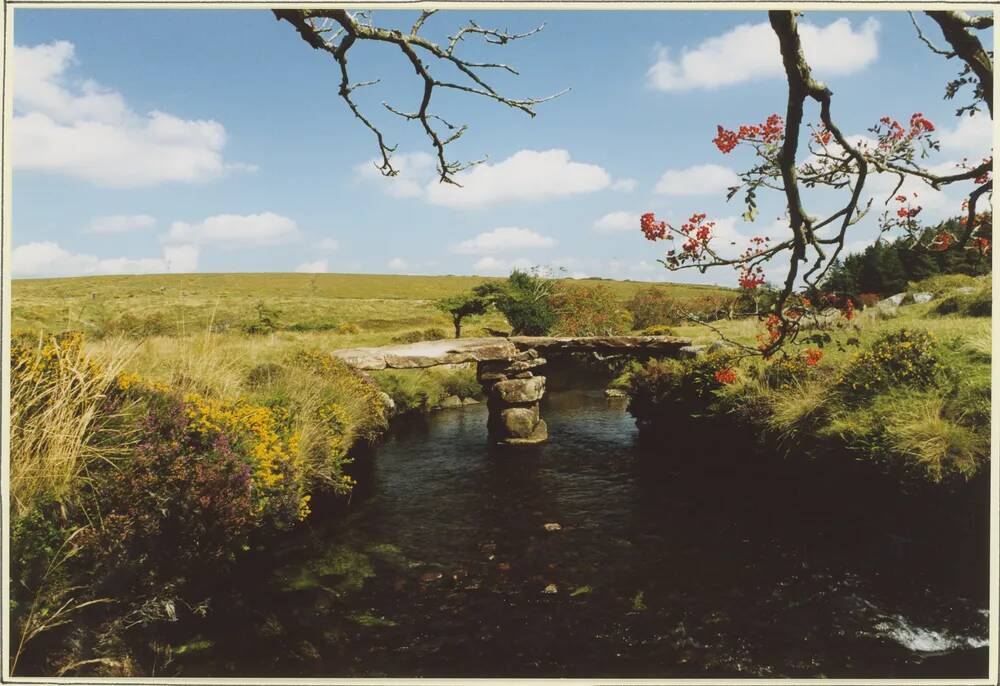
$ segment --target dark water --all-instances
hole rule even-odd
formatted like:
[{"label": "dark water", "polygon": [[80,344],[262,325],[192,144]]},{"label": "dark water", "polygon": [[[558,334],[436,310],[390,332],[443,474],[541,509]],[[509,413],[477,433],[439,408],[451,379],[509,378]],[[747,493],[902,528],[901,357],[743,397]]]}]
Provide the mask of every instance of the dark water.
[{"label": "dark water", "polygon": [[823,676],[985,676],[987,667],[986,531],[976,522],[945,520],[935,507],[954,515],[950,503],[905,507],[853,489],[850,480],[820,479],[752,452],[749,439],[723,435],[703,452],[684,434],[643,444],[623,404],[595,392],[551,392],[542,406],[551,436],[547,445],[516,449],[487,448],[485,439],[486,407],[474,406],[400,422],[371,459],[347,516],[315,512],[305,533],[272,548],[267,558],[234,587],[233,601],[206,636],[212,646],[183,659],[181,675],[527,677]]}]

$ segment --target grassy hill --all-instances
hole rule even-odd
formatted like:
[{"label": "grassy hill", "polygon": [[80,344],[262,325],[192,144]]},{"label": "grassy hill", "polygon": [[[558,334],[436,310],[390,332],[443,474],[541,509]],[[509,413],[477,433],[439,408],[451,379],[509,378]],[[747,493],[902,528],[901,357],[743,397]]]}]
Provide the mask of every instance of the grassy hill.
[{"label": "grassy hill", "polygon": [[[435,326],[450,330],[449,319],[434,308],[433,300],[465,291],[489,279],[475,276],[424,276],[345,274],[245,273],[82,277],[53,279],[21,279],[13,281],[12,320],[14,331],[44,331],[81,330],[90,337],[123,332],[138,337],[203,333],[210,327],[217,332],[239,331],[260,318],[259,304],[273,313],[280,333],[333,332],[345,325],[360,332],[328,341],[336,346],[387,342],[396,333]],[[572,282],[590,285],[601,283],[625,301],[639,290],[651,287],[662,288],[680,301],[727,290],[720,287],[590,279]],[[494,314],[479,321],[480,327],[504,328],[501,316]],[[477,328],[474,322],[467,335],[475,335]]]}]

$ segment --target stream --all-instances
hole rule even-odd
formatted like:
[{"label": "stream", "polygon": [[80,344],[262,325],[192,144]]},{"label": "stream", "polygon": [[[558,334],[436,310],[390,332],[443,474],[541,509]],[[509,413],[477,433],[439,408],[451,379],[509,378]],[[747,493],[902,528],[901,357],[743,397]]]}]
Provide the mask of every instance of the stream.
[{"label": "stream", "polygon": [[[699,445],[688,436],[642,441],[623,400],[606,399],[600,390],[551,391],[541,405],[551,439],[540,446],[509,448],[487,446],[485,404],[399,419],[370,457],[359,458],[359,484],[345,513],[317,508],[302,531],[273,545],[241,574],[190,650],[175,657],[179,676],[480,677],[985,677],[987,668],[988,596],[986,524],[944,519],[940,512],[881,500],[844,480],[810,477],[777,458],[757,455],[750,439],[723,435]],[[976,491],[984,499],[970,509],[985,518],[988,493]]]}]

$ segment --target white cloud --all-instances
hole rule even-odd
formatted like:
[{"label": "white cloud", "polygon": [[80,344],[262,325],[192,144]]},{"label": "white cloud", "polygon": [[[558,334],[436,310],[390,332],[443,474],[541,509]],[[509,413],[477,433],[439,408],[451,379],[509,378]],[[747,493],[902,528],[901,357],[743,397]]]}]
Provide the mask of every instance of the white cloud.
[{"label": "white cloud", "polygon": [[980,113],[972,117],[962,117],[955,128],[951,130],[942,130],[940,134],[940,142],[943,150],[956,151],[971,154],[970,162],[978,163],[980,158],[988,157],[992,149],[993,133],[993,122],[986,114]]},{"label": "white cloud", "polygon": [[593,226],[596,231],[604,233],[630,231],[634,231],[638,232],[640,224],[640,214],[626,211],[616,211],[604,215],[594,222]]},{"label": "white cloud", "polygon": [[407,263],[403,259],[399,257],[395,257],[389,261],[388,265],[391,270],[396,271],[402,271],[407,269]]},{"label": "white cloud", "polygon": [[719,165],[711,164],[691,166],[685,169],[667,170],[661,177],[654,188],[654,192],[658,194],[682,196],[709,195],[724,192],[730,187],[739,184],[739,178],[730,168]]},{"label": "white cloud", "polygon": [[[768,22],[755,24],[742,24],[724,34],[708,38],[695,48],[684,50],[678,59],[671,59],[668,49],[662,49],[656,61],[647,72],[648,83],[655,89],[665,91],[680,91],[698,88],[713,89],[728,85],[784,75],[778,39]],[[877,35],[880,23],[870,17],[856,31],[848,18],[839,18],[823,28],[804,21],[798,26],[806,58],[818,78],[854,73],[871,64],[878,56]]]},{"label": "white cloud", "polygon": [[317,249],[328,251],[335,251],[339,249],[340,245],[338,241],[334,239],[330,238],[324,238],[319,241],[316,245]]},{"label": "white cloud", "polygon": [[556,240],[528,229],[516,227],[501,227],[488,232],[481,233],[472,238],[462,242],[453,247],[453,252],[461,254],[483,255],[527,249],[549,248],[556,244]]},{"label": "white cloud", "polygon": [[99,258],[94,255],[69,252],[54,242],[31,242],[15,247],[12,252],[13,272],[22,277],[93,275],[98,274],[181,273],[196,272],[199,253],[198,247],[193,245],[166,246],[160,258]]},{"label": "white cloud", "polygon": [[86,229],[86,233],[103,234],[110,234],[123,233],[135,230],[150,229],[155,226],[155,219],[148,215],[114,215],[97,217],[91,220]]},{"label": "white cloud", "polygon": [[506,202],[521,202],[593,192],[608,188],[612,182],[610,175],[600,166],[571,161],[569,152],[560,148],[544,151],[522,150],[494,165],[484,163],[458,174],[455,179],[462,187],[433,180],[426,185],[427,198],[430,203],[455,208],[475,208]]},{"label": "white cloud", "polygon": [[229,164],[223,160],[222,151],[227,140],[223,125],[211,120],[188,120],[155,110],[143,115],[130,110],[121,94],[88,80],[70,80],[66,73],[74,61],[74,44],[64,41],[30,47],[14,46],[14,100],[12,160],[15,168],[61,174],[86,180],[102,186],[125,188],[151,186],[166,182],[198,182],[217,178],[233,169],[252,170],[253,165]]},{"label": "white cloud", "polygon": [[630,178],[622,178],[624,179],[619,179],[613,182],[611,186],[611,190],[627,192],[631,192],[634,191],[638,184],[637,180]]},{"label": "white cloud", "polygon": [[229,248],[246,248],[271,246],[285,243],[298,237],[299,233],[296,223],[292,219],[270,212],[248,215],[239,215],[227,214],[212,216],[198,223],[173,222],[163,240],[170,242],[179,242],[203,245],[213,243]]},{"label": "white cloud", "polygon": [[295,269],[295,272],[302,273],[324,273],[328,271],[328,261],[325,259],[320,259],[313,261],[308,261],[298,265]]},{"label": "white cloud", "polygon": [[535,264],[526,258],[517,258],[509,260],[503,260],[491,256],[487,256],[476,261],[473,267],[477,274],[485,274],[490,275],[499,274],[503,275],[508,274],[515,269],[528,270]]},{"label": "white cloud", "polygon": [[420,197],[424,192],[424,188],[430,178],[437,173],[435,159],[432,155],[421,152],[401,153],[392,156],[392,163],[398,174],[394,176],[385,176],[377,169],[377,160],[370,160],[356,167],[355,170],[362,179],[378,182],[388,195],[400,198]]}]

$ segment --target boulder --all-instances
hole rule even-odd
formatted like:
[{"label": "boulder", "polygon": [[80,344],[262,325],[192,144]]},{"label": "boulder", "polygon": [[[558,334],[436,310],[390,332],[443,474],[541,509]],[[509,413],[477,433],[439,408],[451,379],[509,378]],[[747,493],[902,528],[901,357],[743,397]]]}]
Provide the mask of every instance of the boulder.
[{"label": "boulder", "polygon": [[440,401],[440,407],[444,409],[454,408],[461,407],[463,403],[461,398],[456,395],[452,395],[446,397]]},{"label": "boulder", "polygon": [[919,304],[928,302],[934,298],[933,294],[928,292],[920,292],[918,293],[914,293],[912,296],[914,303]]},{"label": "boulder", "polygon": [[715,353],[724,351],[733,347],[730,343],[722,340],[716,340],[708,346],[708,353]]},{"label": "boulder", "polygon": [[512,437],[501,441],[501,443],[505,443],[511,445],[524,445],[541,443],[546,441],[548,437],[546,421],[540,419],[536,425],[531,435],[526,438],[516,438]]},{"label": "boulder", "polygon": [[509,437],[516,438],[526,438],[530,437],[539,421],[539,413],[537,405],[532,408],[522,408],[518,407],[506,409],[501,412],[501,419],[504,430]]},{"label": "boulder", "polygon": [[510,404],[521,404],[537,402],[544,396],[546,377],[538,376],[527,379],[511,379],[504,381],[500,381],[494,385],[493,390],[503,402]]},{"label": "boulder", "polygon": [[687,345],[679,348],[679,354],[682,359],[693,359],[705,353],[708,347],[704,345]]},{"label": "boulder", "polygon": [[396,405],[392,397],[387,393],[379,391],[379,397],[387,413],[390,417],[396,414]]},{"label": "boulder", "polygon": [[885,303],[894,307],[897,307],[906,303],[908,294],[904,292],[905,293],[899,293],[884,299],[879,302],[878,305]]},{"label": "boulder", "polygon": [[605,396],[609,398],[627,398],[628,394],[624,391],[619,389],[609,388],[605,390]]},{"label": "boulder", "polygon": [[462,399],[462,404],[466,406],[471,405],[481,404],[481,401],[475,398],[468,397]]},{"label": "boulder", "polygon": [[546,360],[543,358],[537,358],[537,357],[531,360],[519,361],[518,360],[511,362],[507,369],[512,372],[520,372],[530,370],[546,364]]}]

